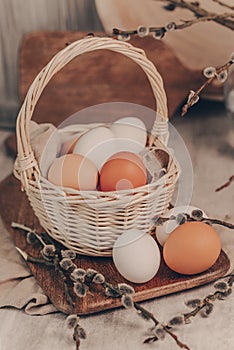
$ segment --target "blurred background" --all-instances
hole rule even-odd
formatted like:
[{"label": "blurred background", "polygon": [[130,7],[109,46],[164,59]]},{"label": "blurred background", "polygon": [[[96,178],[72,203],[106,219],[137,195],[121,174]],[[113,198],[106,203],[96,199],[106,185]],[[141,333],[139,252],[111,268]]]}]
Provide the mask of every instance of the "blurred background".
[{"label": "blurred background", "polygon": [[102,31],[103,29],[101,22],[97,13],[94,0],[8,0],[0,0],[0,126],[9,127],[13,127],[15,123],[15,119],[19,106],[18,75],[18,55],[21,42],[24,35],[33,31],[38,31],[49,30],[53,31],[57,30],[62,31]]},{"label": "blurred background", "polygon": [[[54,0],[0,0],[0,127],[14,127],[16,115],[20,104],[19,97],[19,48],[24,36],[30,32],[39,31],[104,31],[111,33],[113,27],[124,29],[134,29],[140,25],[153,26],[163,25],[170,21],[178,21],[182,19],[190,19],[194,16],[187,10],[179,9],[175,11],[165,11],[161,2],[152,0]],[[184,30],[170,33],[162,40],[173,50],[184,66],[191,70],[201,70],[207,65],[220,65],[227,61],[231,53],[234,49],[233,45],[234,39],[233,31],[215,23],[207,22],[196,25]],[[221,12],[225,10],[215,0],[200,0],[201,5],[212,11]],[[233,0],[226,0],[227,4],[233,5]],[[221,95],[214,98],[222,99]]]}]

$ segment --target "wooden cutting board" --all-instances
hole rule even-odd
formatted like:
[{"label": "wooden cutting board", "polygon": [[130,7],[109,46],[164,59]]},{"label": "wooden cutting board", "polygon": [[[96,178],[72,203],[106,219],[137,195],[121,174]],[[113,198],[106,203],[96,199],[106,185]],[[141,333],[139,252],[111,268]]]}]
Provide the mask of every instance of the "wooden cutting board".
[{"label": "wooden cutting board", "polygon": [[[214,280],[224,275],[228,270],[230,266],[229,260],[226,254],[222,251],[217,261],[210,269],[203,273],[191,276],[187,276],[178,274],[169,269],[162,260],[158,273],[152,280],[146,283],[138,285],[127,281],[117,272],[111,258],[99,258],[79,256],[75,262],[78,266],[85,269],[92,268],[105,275],[107,281],[115,284],[123,282],[131,284],[135,289],[136,293],[134,297],[134,301],[141,301],[184,290],[204,284]],[[1,215],[8,231],[15,241],[15,245],[35,257],[39,256],[38,250],[27,244],[24,233],[20,230],[12,230],[11,225],[12,221],[18,222],[38,230],[38,232],[42,231],[37,219],[34,214],[24,193],[20,191],[20,183],[11,175],[0,184],[0,201]],[[45,267],[40,265],[28,264],[37,281],[56,308],[62,312],[69,313],[69,306],[66,301],[63,285],[59,277],[52,268]],[[89,314],[121,306],[120,300],[108,298],[103,294],[99,293],[92,289],[90,293],[84,298],[76,298],[75,305],[77,314]]]}]

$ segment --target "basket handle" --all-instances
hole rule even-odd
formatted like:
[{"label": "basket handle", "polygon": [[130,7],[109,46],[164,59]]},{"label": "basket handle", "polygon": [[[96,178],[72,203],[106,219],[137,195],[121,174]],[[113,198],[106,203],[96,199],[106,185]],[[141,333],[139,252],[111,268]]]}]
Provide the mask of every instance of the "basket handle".
[{"label": "basket handle", "polygon": [[102,49],[106,49],[123,54],[131,59],[140,66],[145,73],[151,86],[155,99],[157,102],[156,117],[151,132],[153,138],[157,137],[166,144],[168,137],[168,120],[167,101],[162,79],[155,66],[146,56],[143,50],[135,47],[128,43],[110,38],[90,37],[86,37],[71,44],[56,54],[46,66],[41,71],[36,77],[30,87],[18,115],[16,127],[18,155],[14,170],[20,175],[22,184],[27,187],[27,179],[31,177],[35,170],[39,174],[40,172],[30,145],[30,138],[29,131],[30,121],[36,105],[44,89],[53,76],[74,58],[84,53]]}]

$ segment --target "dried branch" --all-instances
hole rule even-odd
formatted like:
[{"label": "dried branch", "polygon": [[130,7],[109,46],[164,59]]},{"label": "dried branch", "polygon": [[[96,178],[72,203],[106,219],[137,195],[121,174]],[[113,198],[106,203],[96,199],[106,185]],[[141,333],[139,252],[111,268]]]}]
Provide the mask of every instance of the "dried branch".
[{"label": "dried branch", "polygon": [[182,24],[177,24],[175,29],[183,29],[191,26],[194,24],[196,24],[202,22],[219,20],[223,20],[227,18],[234,18],[234,14],[232,13],[224,13],[222,14],[218,14],[210,15],[202,17],[197,18],[192,20],[183,20],[184,23]]},{"label": "dried branch", "polygon": [[[192,12],[197,18],[204,17],[217,16],[217,14],[206,10],[200,6],[199,2],[191,2],[183,0],[154,0],[156,1],[165,2],[173,5],[176,7],[186,9]],[[225,18],[219,17],[217,17],[213,19],[213,21],[228,28],[232,30],[234,30],[234,21],[226,17]],[[231,17],[233,18],[233,13]]]},{"label": "dried branch", "polygon": [[20,249],[21,248],[15,247],[16,249],[19,253],[24,259],[27,262],[31,263],[42,264],[49,267],[53,267],[54,265],[54,264],[50,262],[43,259],[33,257],[29,255],[25,252]]},{"label": "dried branch", "polygon": [[[152,320],[155,326],[160,325],[163,331],[173,338],[177,345],[181,348],[190,350],[188,346],[180,341],[176,334],[174,334],[170,327],[166,326],[159,322],[153,314],[134,301],[131,295],[135,293],[134,289],[130,286],[124,283],[115,286],[105,280],[105,277],[97,271],[92,269],[84,270],[76,267],[76,265],[72,263],[71,259],[73,259],[75,255],[70,250],[60,251],[57,254],[55,249],[51,249],[51,243],[49,246],[43,241],[43,252],[49,254],[43,256],[44,259],[35,258],[31,256],[19,249],[18,250],[27,262],[44,264],[46,266],[53,266],[59,275],[64,285],[66,299],[71,309],[71,314],[68,316],[67,321],[69,328],[74,328],[73,338],[75,342],[77,350],[80,348],[80,339],[83,339],[87,336],[84,330],[77,321],[78,317],[75,313],[75,308],[72,295],[69,288],[68,279],[77,287],[74,289],[78,297],[84,297],[91,283],[99,284],[104,288],[106,296],[114,298],[120,298],[125,308],[134,307],[140,316],[147,320]],[[12,227],[24,230],[28,234],[34,233],[36,238],[38,238],[38,234],[22,224],[12,223]],[[42,238],[38,241],[41,243]]]},{"label": "dried branch", "polygon": [[234,10],[234,6],[232,6],[223,2],[224,1],[216,0],[212,0],[212,1],[217,3],[222,6],[232,10]]},{"label": "dried branch", "polygon": [[199,210],[193,210],[191,214],[191,215],[187,213],[180,213],[175,216],[176,215],[172,215],[169,217],[155,217],[154,220],[155,226],[159,226],[164,224],[166,222],[171,220],[175,220],[179,223],[177,224],[182,224],[186,222],[198,222],[196,221],[207,223],[212,225],[213,224],[221,225],[230,229],[234,229],[234,224],[218,219],[213,218],[209,218],[203,217],[203,212]]},{"label": "dried branch", "polygon": [[32,233],[32,235],[34,235],[37,240],[44,246],[46,245],[46,243],[38,233],[34,230],[33,230],[30,228],[22,224],[17,224],[19,223],[12,222],[11,225],[12,228],[20,229],[28,233]]},{"label": "dried branch", "polygon": [[61,279],[63,282],[66,298],[67,301],[69,305],[71,310],[71,314],[73,314],[75,313],[75,309],[73,299],[71,294],[69,288],[67,281],[67,278],[63,270],[60,266],[59,262],[60,262],[58,257],[57,256],[54,260],[54,266],[55,270],[59,275]]},{"label": "dried branch", "polygon": [[209,222],[207,223],[221,225],[230,229],[234,229],[234,224],[226,222],[222,220],[209,218],[210,219],[205,219],[205,218],[200,221],[202,221]]},{"label": "dried branch", "polygon": [[175,334],[171,331],[169,327],[165,326],[163,326],[163,328],[175,341],[177,345],[181,348],[189,350],[191,349],[185,344],[181,342]]},{"label": "dried branch", "polygon": [[156,316],[152,315],[154,314],[150,312],[144,308],[138,303],[135,302],[134,305],[135,309],[136,309],[138,314],[142,316],[142,318],[146,319],[147,320],[152,320],[154,323],[156,327],[160,322],[154,317]]},{"label": "dried branch", "polygon": [[[214,308],[214,302],[217,300],[221,300],[225,299],[232,294],[232,286],[234,282],[234,274],[232,273],[218,279],[214,284],[215,292],[208,295],[201,300],[197,299],[190,300],[185,303],[187,306],[192,308],[192,311],[175,316],[165,325],[163,325],[163,329],[166,333],[171,335],[172,337],[181,348],[190,349],[178,340],[176,336],[172,331],[173,328],[187,324],[191,322],[191,319],[200,314],[204,317],[208,317],[212,312]],[[152,336],[145,339],[144,343],[151,343],[157,341],[159,338],[156,333],[155,328],[151,328]],[[227,281],[223,279],[227,279],[229,277]]]},{"label": "dried branch", "polygon": [[229,286],[232,287],[234,282],[234,274],[232,274],[234,273],[230,274],[226,277],[230,277],[228,281]]},{"label": "dried branch", "polygon": [[182,107],[182,111],[181,116],[185,116],[185,115],[188,111],[188,109],[198,102],[200,93],[209,85],[216,79],[219,79],[220,75],[225,72],[225,79],[227,76],[227,71],[234,62],[233,58],[232,60],[231,58],[230,61],[219,67],[209,67],[205,69],[212,69],[212,73],[210,77],[203,83],[201,87],[200,87],[195,91],[190,91],[190,93],[188,97],[187,103]]},{"label": "dried branch", "polygon": [[[214,284],[215,292],[208,295],[201,300],[199,299],[195,299],[187,301],[186,304],[188,307],[192,307],[192,311],[175,316],[164,325],[159,322],[155,323],[155,327],[151,329],[153,335],[145,339],[144,343],[151,343],[160,340],[155,331],[159,325],[168,334],[175,340],[178,346],[182,348],[189,349],[188,346],[180,342],[177,337],[172,330],[175,327],[183,325],[191,322],[191,319],[200,314],[204,317],[208,317],[212,312],[214,308],[214,302],[218,300],[222,300],[227,298],[232,292],[232,286],[234,282],[234,274],[232,273],[216,280]],[[146,310],[149,315],[149,319],[155,320],[155,316],[151,313]],[[230,278],[226,281],[223,279],[227,279],[228,277]]]},{"label": "dried branch", "polygon": [[226,188],[230,185],[231,185],[232,182],[234,182],[234,175],[232,175],[227,182],[222,185],[215,190],[215,192],[221,191],[222,189]]},{"label": "dried branch", "polygon": [[116,28],[115,27],[112,31],[112,36],[116,37],[120,40],[126,41],[130,39],[131,35],[140,35],[138,36],[143,37],[151,33],[152,33],[154,38],[157,39],[162,39],[166,33],[176,30],[181,30],[191,26],[198,23],[203,22],[219,20],[224,20],[228,18],[234,18],[234,14],[232,13],[224,13],[222,14],[209,14],[206,16],[201,17],[190,20],[182,20],[180,21],[184,23],[179,23],[171,22],[163,26],[152,27],[146,28],[148,27],[141,26],[136,29],[132,30],[123,30]]},{"label": "dried branch", "polygon": [[[187,302],[187,305],[193,307],[192,311],[174,317],[166,324],[159,321],[153,314],[138,303],[133,301],[133,295],[135,292],[132,286],[125,283],[121,283],[116,286],[106,281],[104,276],[96,270],[90,269],[85,270],[78,268],[72,261],[77,255],[71,250],[61,250],[53,249],[51,244],[47,245],[44,241],[43,256],[44,260],[32,257],[26,253],[19,249],[18,250],[25,260],[35,263],[43,263],[47,266],[54,266],[64,284],[66,299],[71,308],[71,313],[66,320],[68,328],[73,328],[73,336],[76,346],[76,350],[80,348],[80,340],[86,338],[86,333],[79,323],[79,317],[75,313],[75,308],[72,295],[69,288],[68,278],[74,285],[74,292],[80,297],[84,297],[91,284],[97,284],[103,287],[106,296],[114,298],[120,298],[123,306],[126,308],[134,307],[139,315],[144,319],[153,321],[154,325],[151,336],[144,340],[144,343],[151,343],[165,338],[166,334],[170,336],[180,348],[190,350],[188,346],[179,340],[178,336],[174,333],[173,328],[176,326],[188,323],[194,317],[202,311],[205,317],[209,316],[213,309],[213,304],[215,300],[220,300],[229,296],[232,292],[232,286],[234,282],[234,273],[224,276],[222,279],[229,277],[227,282],[220,279],[214,285],[216,291],[212,294],[207,295],[203,300],[198,299]],[[180,214],[166,218],[162,218],[156,221],[157,224],[162,224],[166,220],[175,219],[180,221],[185,218],[189,221],[196,219],[203,222],[203,214],[201,210],[194,210],[191,215],[185,214]],[[27,235],[36,232],[23,225],[13,223],[12,227],[22,229],[26,231]],[[221,223],[217,219],[206,219],[217,223]]]},{"label": "dried branch", "polygon": [[[154,0],[166,3],[164,7],[167,10],[174,11],[177,7],[189,10],[195,15],[194,19],[181,21],[184,23],[179,23],[171,22],[163,26],[152,27],[140,26],[136,29],[130,30],[123,30],[115,28],[112,31],[112,36],[120,40],[126,41],[130,39],[132,35],[137,35],[140,37],[144,37],[151,33],[155,39],[162,39],[166,33],[176,30],[181,30],[201,22],[209,21],[213,21],[222,25],[234,31],[234,12],[223,13],[221,14],[210,12],[201,7],[199,1],[192,2],[181,0]],[[234,62],[234,56],[231,55],[230,61],[220,67],[216,68],[212,67],[215,73],[208,78],[197,91],[191,90],[186,104],[182,107],[182,111],[181,115],[184,116],[190,107],[199,101],[199,95],[208,85],[212,83],[214,79],[218,79],[220,82],[224,82],[227,76],[227,70]],[[214,0],[223,6],[233,10],[234,7],[226,4],[218,0]]]},{"label": "dried branch", "polygon": [[[133,301],[132,305],[136,310],[138,315],[142,317],[144,319],[148,321],[149,320],[153,321],[154,325],[153,329],[156,327],[160,327],[163,331],[173,338],[177,345],[181,348],[189,350],[191,349],[185,344],[181,342],[176,334],[172,331],[170,327],[165,325],[158,320],[153,314],[138,303]],[[121,290],[120,288],[112,285],[112,284],[103,281],[102,285],[105,290],[108,288],[108,295],[114,297],[114,298],[119,297],[121,297],[125,295]],[[155,341],[159,339],[158,336],[154,336],[144,340],[144,343],[147,343]],[[122,304],[126,307],[127,307],[124,303]]]},{"label": "dried branch", "polygon": [[[229,274],[231,275],[224,276],[222,279],[229,276],[231,276],[230,277],[227,282],[217,282],[221,280],[221,279],[218,279],[214,285],[216,292],[212,293],[207,296],[202,300],[197,299],[195,302],[197,305],[191,312],[185,313],[183,314],[185,321],[185,323],[189,323],[191,321],[191,317],[195,317],[198,314],[203,310],[205,310],[204,316],[206,317],[210,315],[210,314],[213,310],[213,303],[217,300],[222,300],[228,297],[232,292],[232,286],[234,282],[234,274]],[[190,300],[191,306],[193,301],[191,301]],[[187,304],[189,307],[189,302]]]},{"label": "dried branch", "polygon": [[[75,269],[75,265],[73,264],[71,259],[75,259],[76,255],[73,251],[67,250],[57,250],[51,239],[46,237],[46,240],[34,230],[24,225],[12,222],[11,227],[22,230],[27,233],[27,243],[32,244],[39,241],[43,248],[40,252],[43,258],[37,258],[29,255],[25,252],[23,252],[20,248],[16,247],[17,250],[25,260],[25,261],[36,264],[42,264],[48,267],[53,267],[58,274],[60,278],[63,283],[65,295],[67,302],[70,307],[71,316],[78,318],[75,314],[75,307],[72,295],[70,291],[67,272],[71,273]],[[75,342],[76,350],[79,350],[80,346],[80,339],[84,339],[86,336],[84,329],[78,323],[74,323],[73,339]],[[47,245],[47,239],[51,243]],[[71,260],[71,264],[67,263]]]},{"label": "dried branch", "polygon": [[[179,23],[171,22],[163,26],[150,27],[140,26],[136,29],[132,30],[123,30],[115,28],[112,31],[112,36],[116,37],[120,40],[126,41],[130,39],[131,35],[138,35],[141,37],[147,36],[150,33],[152,33],[155,39],[162,39],[166,33],[176,30],[181,30],[191,26],[200,22],[213,21],[226,27],[234,31],[234,12],[226,12],[221,14],[212,12],[206,10],[200,6],[199,2],[188,2],[184,0],[154,0],[167,3],[167,5],[163,7],[166,9],[173,10],[177,7],[189,10],[195,15],[195,19],[187,20],[182,20],[183,23]],[[233,6],[227,6],[230,10],[233,10]]]}]

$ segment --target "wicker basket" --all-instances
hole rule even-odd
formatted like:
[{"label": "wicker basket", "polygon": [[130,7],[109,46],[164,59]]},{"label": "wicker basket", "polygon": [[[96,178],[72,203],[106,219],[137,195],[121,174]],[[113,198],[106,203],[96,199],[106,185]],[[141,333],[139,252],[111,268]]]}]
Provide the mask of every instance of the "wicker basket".
[{"label": "wicker basket", "polygon": [[[144,231],[148,231],[152,225],[152,218],[163,213],[170,202],[179,174],[179,168],[175,159],[170,155],[166,145],[168,138],[168,120],[166,96],[163,86],[162,78],[151,61],[146,58],[144,51],[127,43],[108,38],[101,38],[93,37],[79,40],[71,44],[56,55],[39,73],[30,87],[17,119],[17,140],[18,154],[14,169],[15,176],[20,179],[22,186],[25,190],[32,207],[42,226],[53,238],[79,253],[86,255],[103,256],[110,256],[113,245],[118,236],[126,229],[135,227]],[[156,117],[147,146],[152,149],[157,151],[160,159],[160,153],[168,156],[166,174],[157,181],[135,189],[116,192],[82,191],[61,188],[50,183],[41,173],[30,144],[29,127],[32,115],[37,102],[44,89],[52,77],[74,58],[84,53],[102,49],[107,49],[127,56],[141,67],[147,76],[157,103]],[[91,124],[83,125],[79,124],[76,131],[81,134],[95,126]]]}]

